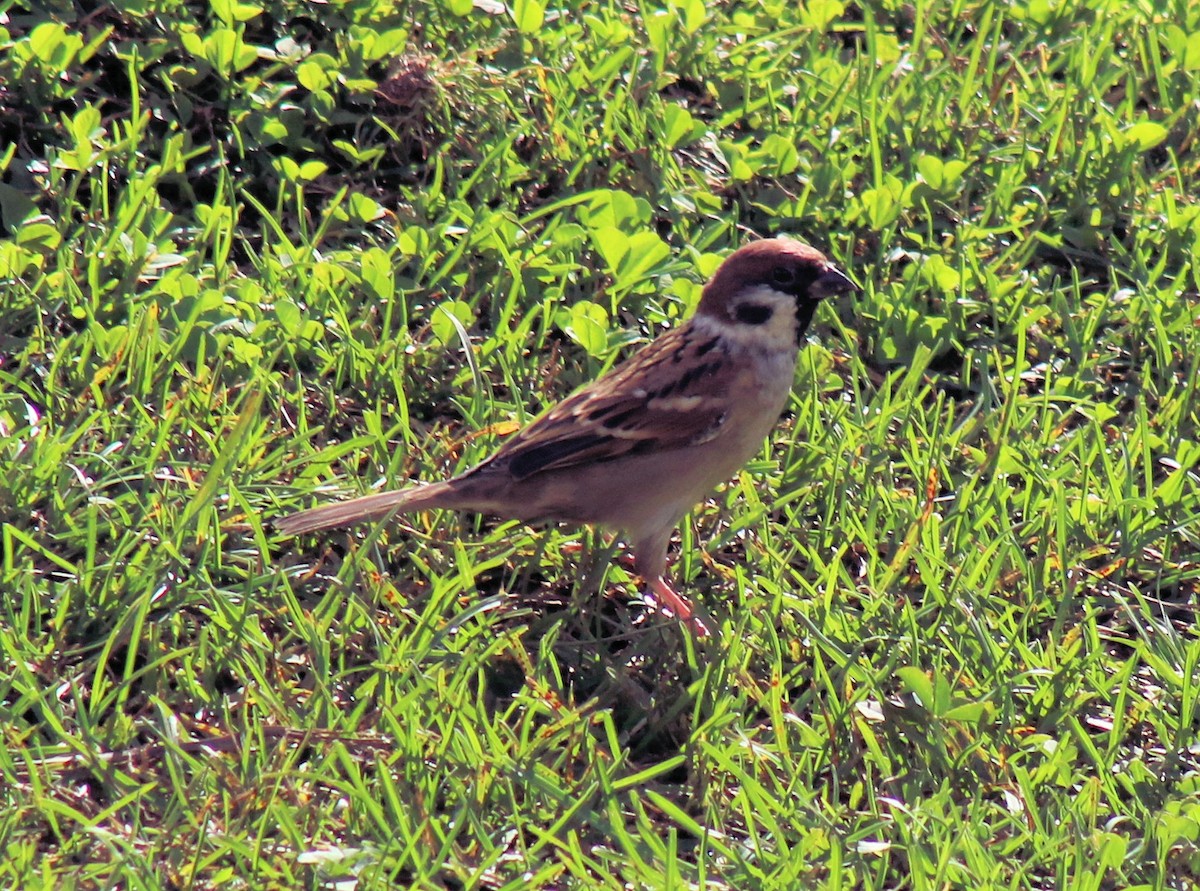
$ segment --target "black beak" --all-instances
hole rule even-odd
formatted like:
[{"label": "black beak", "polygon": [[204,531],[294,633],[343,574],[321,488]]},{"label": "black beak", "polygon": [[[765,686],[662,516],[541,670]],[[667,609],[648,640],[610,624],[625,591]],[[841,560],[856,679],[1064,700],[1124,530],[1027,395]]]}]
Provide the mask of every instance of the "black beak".
[{"label": "black beak", "polygon": [[809,295],[815,299],[819,299],[844,294],[854,293],[860,290],[845,274],[831,264],[826,266],[824,270],[812,284],[809,289]]}]

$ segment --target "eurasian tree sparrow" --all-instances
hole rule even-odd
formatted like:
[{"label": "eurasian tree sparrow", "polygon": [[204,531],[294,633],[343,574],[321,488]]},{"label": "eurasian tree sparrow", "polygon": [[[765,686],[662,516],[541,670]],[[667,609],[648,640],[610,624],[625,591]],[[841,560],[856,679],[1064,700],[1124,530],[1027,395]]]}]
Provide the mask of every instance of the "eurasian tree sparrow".
[{"label": "eurasian tree sparrow", "polygon": [[798,349],[821,297],[854,291],[855,285],[816,249],[788,239],[767,239],[748,244],[727,257],[706,286],[692,318],[649,343],[599,379],[572,394],[504,442],[490,458],[452,479],[353,499],[287,515],[274,523],[278,532],[293,534],[385,518],[394,513],[436,509],[465,510],[528,521],[539,519],[600,526],[625,532],[635,554],[634,568],[660,603],[705,634],[687,599],[675,592],[665,579],[668,540],[682,517],[720,483],[730,478],[758,450],[784,408],[792,385]]}]

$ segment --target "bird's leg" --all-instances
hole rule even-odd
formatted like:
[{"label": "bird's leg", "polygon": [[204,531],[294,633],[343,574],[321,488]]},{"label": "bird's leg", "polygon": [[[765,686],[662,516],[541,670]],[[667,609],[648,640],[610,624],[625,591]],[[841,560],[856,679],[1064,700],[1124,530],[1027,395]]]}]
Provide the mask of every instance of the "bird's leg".
[{"label": "bird's leg", "polygon": [[698,638],[708,638],[713,636],[712,623],[706,616],[702,618],[698,611],[685,597],[674,591],[662,576],[647,579],[649,597],[661,608],[665,607],[681,622],[694,632]]},{"label": "bird's leg", "polygon": [[690,621],[694,616],[694,610],[687,598],[677,593],[662,576],[647,580],[648,590],[647,592],[659,607],[667,609],[680,621]]},{"label": "bird's leg", "polygon": [[715,626],[710,619],[670,586],[666,580],[667,547],[672,530],[668,526],[666,530],[659,529],[648,535],[641,537],[633,543],[635,572],[647,583],[647,597],[656,605],[669,611],[680,621],[686,625],[700,638],[712,637]]},{"label": "bird's leg", "polygon": [[[646,582],[647,590],[644,596],[658,609],[667,611],[691,629],[700,638],[711,637],[713,624],[710,618],[697,616],[697,609],[683,596],[674,591],[664,577],[665,563],[665,545],[663,545],[663,555],[661,560],[640,561],[640,557],[631,556],[628,548],[619,558],[622,563],[633,564],[627,567]],[[606,567],[601,563],[597,573],[595,565],[580,582],[581,587],[585,590],[598,589],[599,577]],[[563,546],[564,553],[579,554],[586,550],[582,542],[571,542]],[[657,554],[658,550],[653,547],[646,550],[639,550],[638,555],[644,553]]]}]

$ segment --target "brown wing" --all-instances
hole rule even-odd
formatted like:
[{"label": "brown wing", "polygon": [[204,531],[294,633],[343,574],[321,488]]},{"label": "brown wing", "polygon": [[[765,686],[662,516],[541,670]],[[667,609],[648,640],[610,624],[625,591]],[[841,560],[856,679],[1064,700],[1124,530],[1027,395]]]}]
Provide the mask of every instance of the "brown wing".
[{"label": "brown wing", "polygon": [[487,464],[497,470],[503,467],[516,479],[591,462],[607,461],[629,454],[669,450],[715,437],[725,420],[727,409],[727,387],[719,371],[725,359],[716,338],[698,340],[695,336],[683,334],[687,325],[660,336],[600,379],[578,391],[523,429],[500,448]]}]

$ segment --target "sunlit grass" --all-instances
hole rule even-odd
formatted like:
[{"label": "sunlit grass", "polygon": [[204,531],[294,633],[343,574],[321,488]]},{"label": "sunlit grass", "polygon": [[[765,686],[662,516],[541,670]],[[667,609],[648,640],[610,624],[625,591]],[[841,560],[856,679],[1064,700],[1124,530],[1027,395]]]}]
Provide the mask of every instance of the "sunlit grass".
[{"label": "sunlit grass", "polygon": [[[0,33],[0,548],[1,875],[15,887],[710,888],[1185,888],[1200,867],[1197,778],[1198,269],[1196,10],[999,4],[603,5],[554,10],[526,0],[507,9],[447,3],[305,7],[116,5],[101,12],[10,10]],[[508,432],[689,312],[719,258],[751,237],[784,233],[814,242],[864,286],[854,299],[821,309],[778,432],[746,469],[687,519],[672,552],[678,581],[716,619],[720,639],[701,643],[642,607],[619,548],[604,535],[435,512],[356,532],[281,539],[269,519],[318,500],[450,474],[483,458]]]}]

